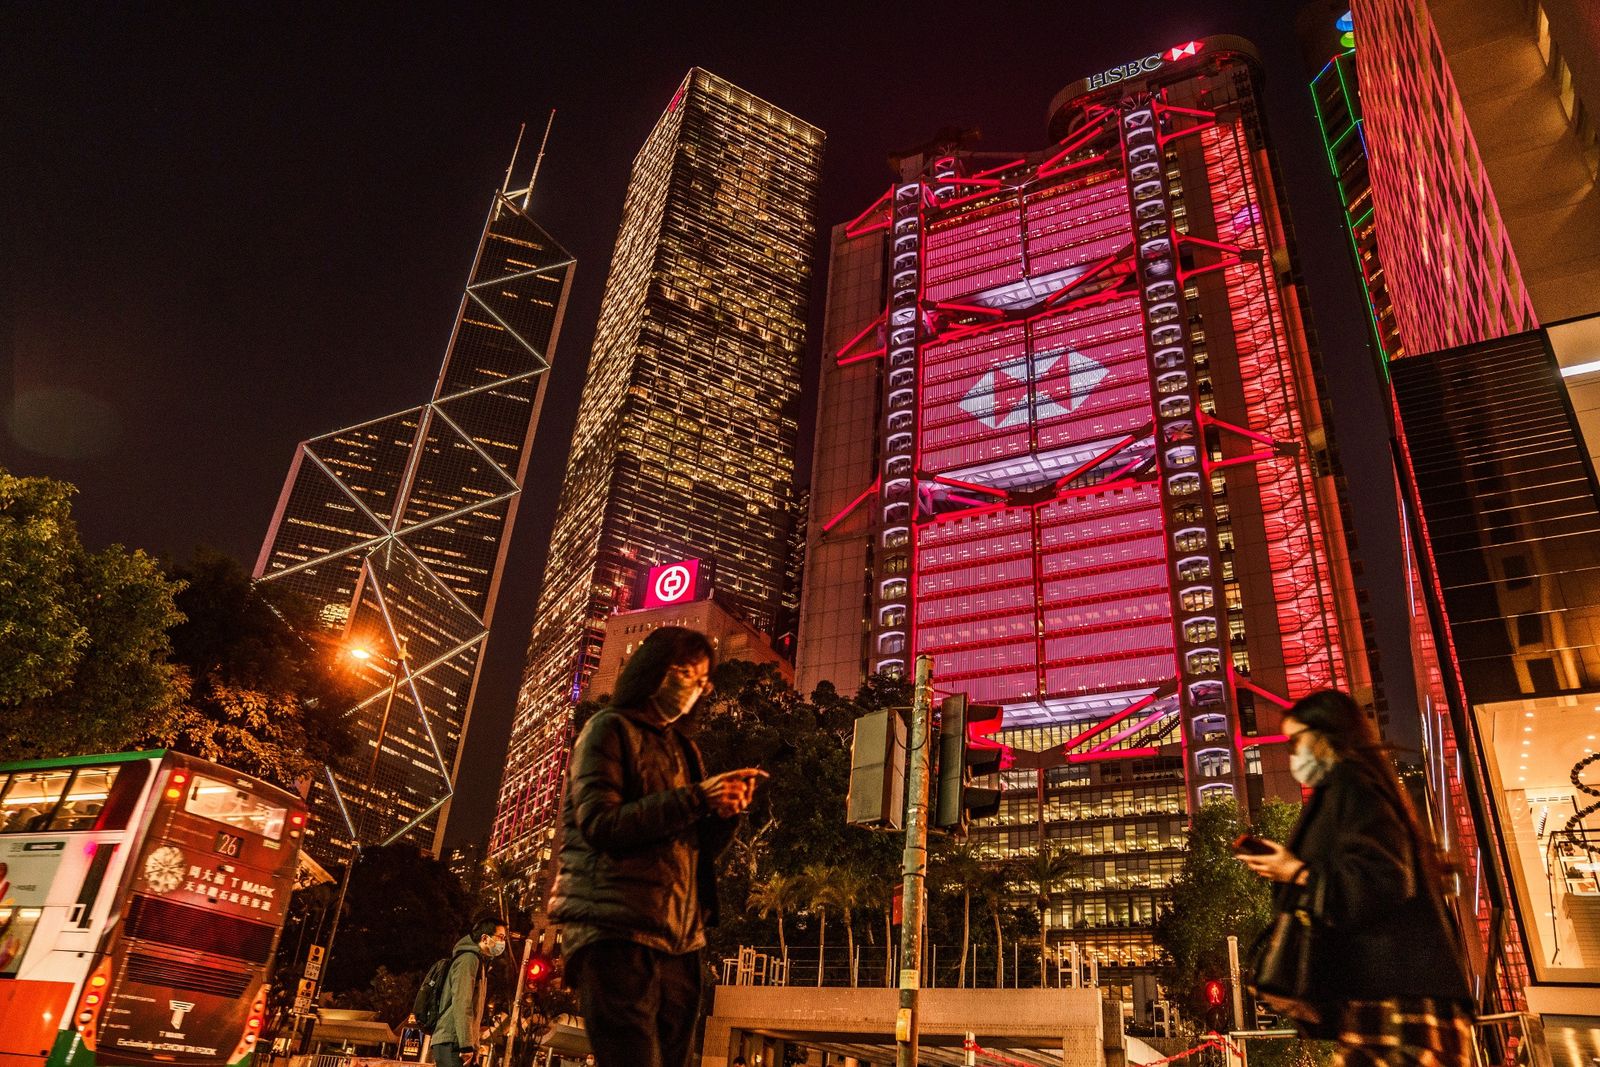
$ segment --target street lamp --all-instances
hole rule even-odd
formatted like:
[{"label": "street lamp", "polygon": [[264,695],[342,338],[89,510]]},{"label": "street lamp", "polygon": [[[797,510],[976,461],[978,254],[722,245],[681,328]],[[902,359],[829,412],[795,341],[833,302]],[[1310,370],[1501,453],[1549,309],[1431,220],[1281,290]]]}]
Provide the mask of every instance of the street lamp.
[{"label": "street lamp", "polygon": [[[398,662],[391,672],[372,756],[366,776],[359,820],[352,828],[352,852],[344,866],[338,894],[333,908],[332,921],[324,949],[322,967],[326,970],[331,964],[332,952],[339,930],[341,916],[354,867],[363,854],[363,839],[368,817],[374,804],[373,793],[377,766],[395,694],[407,665],[407,636],[397,635]],[[365,646],[354,645],[347,648],[347,653],[352,659],[362,662],[375,658],[373,652]]]},{"label": "street lamp", "polygon": [[[359,852],[361,836],[366,827],[367,818],[373,805],[373,791],[378,761],[393,703],[395,694],[407,664],[407,635],[401,634],[397,636],[398,661],[391,673],[365,783],[361,819],[356,831],[356,847]],[[360,662],[373,658],[371,650],[359,645],[350,648],[349,654]]]}]

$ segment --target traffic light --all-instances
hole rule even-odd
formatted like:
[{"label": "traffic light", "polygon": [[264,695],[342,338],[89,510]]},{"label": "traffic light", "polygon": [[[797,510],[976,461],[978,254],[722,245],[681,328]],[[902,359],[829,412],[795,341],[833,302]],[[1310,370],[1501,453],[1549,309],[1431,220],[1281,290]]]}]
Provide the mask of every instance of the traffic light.
[{"label": "traffic light", "polygon": [[1228,983],[1219,979],[1207,980],[1204,989],[1204,996],[1206,1004],[1206,1016],[1208,1027],[1214,1032],[1223,1033],[1229,1030]]},{"label": "traffic light", "polygon": [[893,830],[902,829],[904,822],[907,758],[907,723],[901,709],[887,709],[862,715],[855,721],[851,757],[851,768],[847,802],[847,821],[854,825]]},{"label": "traffic light", "polygon": [[943,699],[941,710],[937,801],[933,826],[960,835],[965,835],[970,820],[993,817],[999,811],[1001,796],[1000,789],[975,786],[972,781],[997,773],[1010,764],[1010,749],[993,740],[992,735],[1002,724],[1002,707],[995,705],[970,704],[965,695],[958,694]]},{"label": "traffic light", "polygon": [[555,971],[554,962],[548,957],[541,954],[534,954],[527,960],[524,970],[524,978],[525,988],[536,989],[551,979]]}]

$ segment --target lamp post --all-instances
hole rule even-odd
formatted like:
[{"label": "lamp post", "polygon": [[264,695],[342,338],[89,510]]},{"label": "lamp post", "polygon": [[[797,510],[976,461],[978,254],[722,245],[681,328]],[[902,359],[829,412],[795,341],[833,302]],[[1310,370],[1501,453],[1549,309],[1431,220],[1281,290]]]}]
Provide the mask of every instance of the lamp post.
[{"label": "lamp post", "polygon": [[[378,762],[396,691],[407,665],[407,636],[402,634],[398,636],[398,663],[391,673],[365,783],[361,817],[355,833],[357,854],[360,850],[362,837],[373,803],[373,790]],[[373,657],[372,653],[361,645],[350,648],[350,656],[363,662]]]},{"label": "lamp post", "polygon": [[[317,981],[320,986],[321,975],[331,966],[331,954],[339,929],[342,912],[354,867],[363,854],[363,837],[373,802],[373,790],[378,760],[395,694],[407,663],[407,639],[405,635],[398,635],[398,663],[391,673],[372,756],[366,776],[360,814],[357,824],[352,827],[352,852],[344,867],[326,944],[323,948],[323,958]],[[374,655],[367,647],[357,645],[348,648],[348,656],[363,663]]]}]

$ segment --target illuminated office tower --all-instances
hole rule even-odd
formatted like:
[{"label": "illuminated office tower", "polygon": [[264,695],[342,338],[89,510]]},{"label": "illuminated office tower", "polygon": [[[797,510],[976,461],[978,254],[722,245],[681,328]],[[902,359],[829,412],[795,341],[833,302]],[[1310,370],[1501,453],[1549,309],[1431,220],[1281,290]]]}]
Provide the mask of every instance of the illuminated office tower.
[{"label": "illuminated office tower", "polygon": [[573,259],[526,214],[526,190],[495,193],[437,382],[427,403],[305,441],[298,449],[255,569],[256,578],[286,587],[319,610],[323,624],[342,633],[366,694],[353,712],[354,756],[312,787],[315,821],[307,846],[324,858],[343,856],[355,839],[366,845],[404,838],[438,854],[515,513],[573,270]]},{"label": "illuminated office tower", "polygon": [[1403,350],[1425,354],[1600,311],[1600,147],[1594,122],[1600,102],[1600,41],[1590,0],[1355,0],[1352,11],[1355,57],[1379,248]]},{"label": "illuminated office tower", "polygon": [[823,134],[820,130],[702,69],[688,73],[635,159],[595,338],[515,717],[491,844],[493,855],[524,868],[545,858],[559,809],[559,787],[570,745],[573,702],[598,663],[607,615],[636,606],[636,586],[647,567],[689,557],[715,566],[715,598],[759,630],[770,633],[783,578],[797,430],[793,409],[799,390]]},{"label": "illuminated office tower", "polygon": [[1311,689],[1338,685],[1370,703],[1372,687],[1332,453],[1290,240],[1257,99],[1260,67],[1250,44],[1217,36],[1140,58],[1067,87],[1051,105],[1048,148],[1012,154],[936,143],[899,159],[896,179],[880,199],[834,235],[797,677],[802,691],[826,678],[847,692],[866,671],[906,676],[917,653],[931,654],[936,687],[1004,707],[1001,739],[1012,751],[1000,817],[972,828],[974,846],[995,861],[1050,845],[1082,856],[1050,914],[1051,940],[1099,959],[1101,982],[1141,1012],[1154,995],[1152,926],[1166,882],[1180,870],[1187,813],[1212,797],[1254,808],[1267,798],[1298,799],[1279,728],[1282,708]]}]

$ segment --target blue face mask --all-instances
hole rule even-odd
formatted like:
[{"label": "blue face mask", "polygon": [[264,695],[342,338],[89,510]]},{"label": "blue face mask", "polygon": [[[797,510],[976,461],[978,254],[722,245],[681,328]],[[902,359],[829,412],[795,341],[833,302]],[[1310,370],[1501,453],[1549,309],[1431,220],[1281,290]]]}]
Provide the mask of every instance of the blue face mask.
[{"label": "blue face mask", "polygon": [[1314,788],[1325,779],[1332,766],[1331,762],[1323,760],[1309,750],[1297,750],[1290,756],[1290,771],[1296,781],[1305,786]]},{"label": "blue face mask", "polygon": [[506,943],[505,939],[498,937],[494,937],[490,941],[485,953],[492,958],[501,956],[505,951],[506,947]]}]

